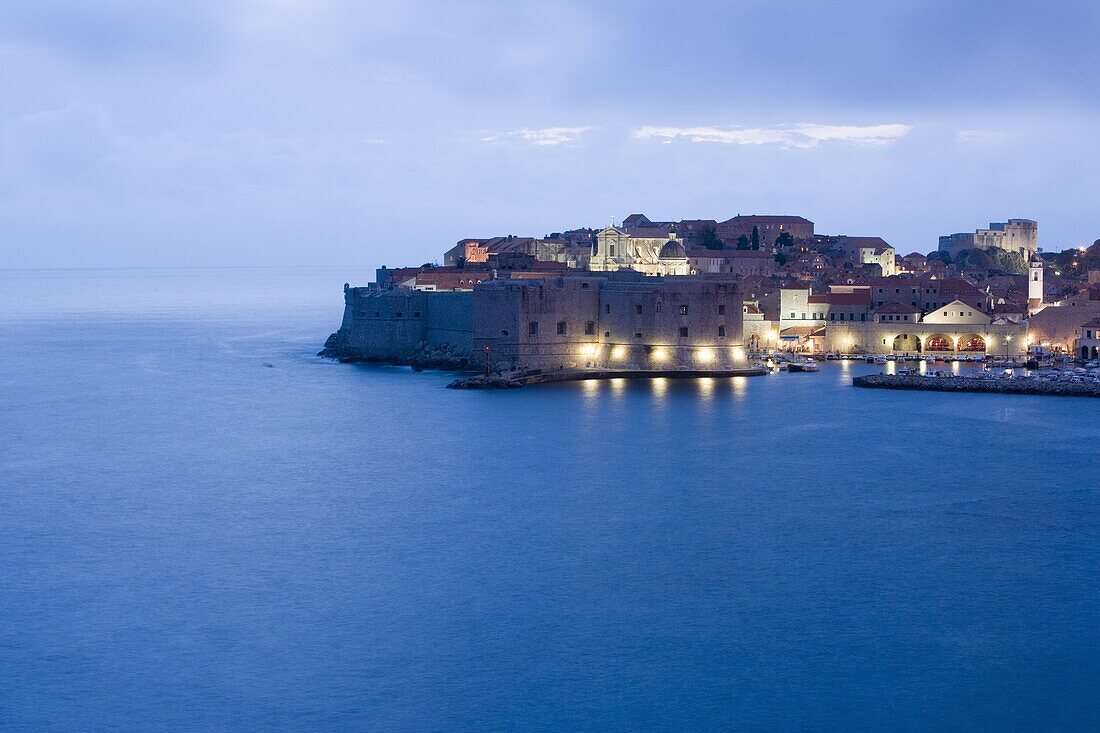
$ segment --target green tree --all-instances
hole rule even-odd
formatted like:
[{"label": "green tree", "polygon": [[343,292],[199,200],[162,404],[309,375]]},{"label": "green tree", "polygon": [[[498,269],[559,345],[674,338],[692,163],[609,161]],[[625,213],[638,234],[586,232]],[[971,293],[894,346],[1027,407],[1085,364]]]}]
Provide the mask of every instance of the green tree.
[{"label": "green tree", "polygon": [[752,230],[751,237],[751,249],[756,250],[760,250],[760,239],[758,227],[754,225]]},{"label": "green tree", "polygon": [[794,242],[793,238],[789,232],[783,232],[775,239],[775,245],[781,248],[785,248],[793,246]]},{"label": "green tree", "polygon": [[743,235],[740,235],[737,240],[736,247],[739,250],[748,250],[750,247],[750,242],[747,236]]},{"label": "green tree", "polygon": [[717,235],[713,227],[707,226],[700,231],[698,239],[699,243],[705,248],[709,250],[719,250],[724,249],[724,242]]}]

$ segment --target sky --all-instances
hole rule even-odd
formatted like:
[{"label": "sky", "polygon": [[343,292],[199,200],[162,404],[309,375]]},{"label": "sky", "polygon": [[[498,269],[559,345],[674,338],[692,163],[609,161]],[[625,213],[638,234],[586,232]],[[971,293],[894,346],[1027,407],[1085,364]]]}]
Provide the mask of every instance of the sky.
[{"label": "sky", "polygon": [[0,11],[0,267],[389,266],[438,260],[461,237],[537,235],[583,226],[601,227],[639,211],[653,219],[728,218],[737,214],[797,214],[811,219],[820,233],[882,236],[902,253],[935,250],[937,236],[1015,217],[1036,218],[1044,251],[1091,244],[1100,234],[1100,7],[1096,2],[835,1],[619,2],[492,0],[191,0],[185,3],[114,0],[6,0]]}]

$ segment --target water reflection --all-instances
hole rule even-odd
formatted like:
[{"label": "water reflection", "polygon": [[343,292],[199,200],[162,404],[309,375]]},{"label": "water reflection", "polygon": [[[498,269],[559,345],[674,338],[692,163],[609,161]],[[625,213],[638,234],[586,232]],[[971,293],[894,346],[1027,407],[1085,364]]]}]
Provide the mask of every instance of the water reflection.
[{"label": "water reflection", "polygon": [[730,382],[735,399],[739,401],[743,400],[746,394],[748,377],[731,377]]},{"label": "water reflection", "polygon": [[664,377],[657,377],[650,380],[652,391],[657,400],[658,403],[663,403],[667,394],[668,388],[668,379]]},{"label": "water reflection", "polygon": [[712,397],[713,395],[715,383],[715,379],[711,377],[700,377],[696,379],[698,391],[700,395],[708,399]]}]

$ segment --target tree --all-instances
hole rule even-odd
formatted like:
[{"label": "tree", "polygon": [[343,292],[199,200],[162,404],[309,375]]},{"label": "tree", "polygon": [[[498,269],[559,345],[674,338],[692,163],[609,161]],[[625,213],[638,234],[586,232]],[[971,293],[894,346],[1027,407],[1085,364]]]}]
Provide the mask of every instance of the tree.
[{"label": "tree", "polygon": [[705,248],[709,250],[719,250],[724,249],[724,242],[717,235],[713,227],[707,226],[700,231],[698,239],[699,243]]},{"label": "tree", "polygon": [[793,246],[794,242],[792,235],[788,232],[783,232],[775,239],[775,245],[781,248],[785,248]]},{"label": "tree", "polygon": [[774,257],[775,260],[778,265],[782,266],[786,263],[788,258],[785,254],[781,253],[777,253]]},{"label": "tree", "polygon": [[455,267],[459,269],[463,269],[466,263],[466,256],[457,256],[454,261]]},{"label": "tree", "polygon": [[760,240],[758,227],[754,225],[752,230],[751,237],[751,248],[754,250],[760,250]]},{"label": "tree", "polygon": [[952,259],[949,252],[935,251],[930,253],[927,257],[928,260],[939,260],[946,264],[952,264]]},{"label": "tree", "polygon": [[744,235],[740,235],[737,241],[736,246],[737,250],[748,250],[750,247],[750,242],[748,238]]}]

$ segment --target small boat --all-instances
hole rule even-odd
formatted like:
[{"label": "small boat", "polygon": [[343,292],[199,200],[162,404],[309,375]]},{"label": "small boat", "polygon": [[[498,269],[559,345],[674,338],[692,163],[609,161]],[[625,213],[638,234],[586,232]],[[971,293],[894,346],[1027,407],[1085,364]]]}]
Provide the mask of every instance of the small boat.
[{"label": "small boat", "polygon": [[887,357],[882,355],[873,357],[873,364],[887,364]]},{"label": "small boat", "polygon": [[820,366],[814,361],[806,361],[804,362],[790,362],[788,366],[788,372],[816,372],[820,370]]}]

